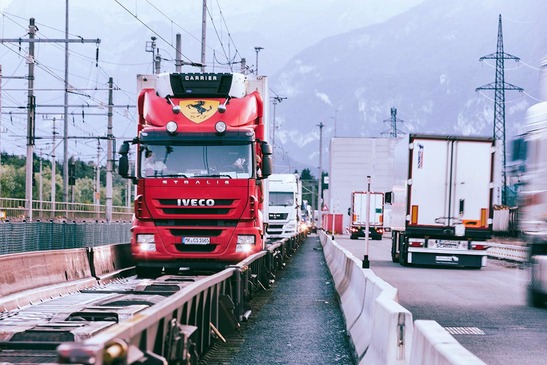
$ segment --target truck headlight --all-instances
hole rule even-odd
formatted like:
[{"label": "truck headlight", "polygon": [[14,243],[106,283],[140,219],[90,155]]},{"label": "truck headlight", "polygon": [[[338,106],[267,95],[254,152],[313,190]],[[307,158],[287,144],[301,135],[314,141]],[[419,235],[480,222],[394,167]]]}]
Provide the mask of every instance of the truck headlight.
[{"label": "truck headlight", "polygon": [[237,240],[236,248],[236,252],[242,252],[246,253],[251,252],[256,243],[256,237],[253,235],[238,235]]},{"label": "truck headlight", "polygon": [[138,246],[140,251],[145,252],[155,252],[156,250],[156,246],[154,236],[153,234],[137,234],[137,238],[136,236]]}]

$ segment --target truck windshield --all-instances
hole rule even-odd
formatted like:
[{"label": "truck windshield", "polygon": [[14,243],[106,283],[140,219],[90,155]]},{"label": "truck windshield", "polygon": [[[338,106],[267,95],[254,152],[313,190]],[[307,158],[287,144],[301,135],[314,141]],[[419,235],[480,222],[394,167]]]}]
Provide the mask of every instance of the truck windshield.
[{"label": "truck windshield", "polygon": [[274,192],[270,191],[269,194],[269,206],[293,206],[294,204],[294,196],[293,192]]},{"label": "truck windshield", "polygon": [[167,146],[163,145],[141,144],[140,155],[140,169],[141,177],[185,177],[189,178],[196,177],[243,178],[250,178],[253,174],[252,151],[251,144],[237,145],[171,145]]}]

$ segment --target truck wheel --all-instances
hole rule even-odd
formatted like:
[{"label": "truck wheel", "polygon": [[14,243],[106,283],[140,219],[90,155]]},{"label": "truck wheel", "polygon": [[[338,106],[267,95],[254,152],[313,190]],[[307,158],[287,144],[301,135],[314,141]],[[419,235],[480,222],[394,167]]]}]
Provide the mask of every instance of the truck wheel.
[{"label": "truck wheel", "polygon": [[397,242],[398,236],[394,231],[392,234],[392,243],[391,254],[392,262],[394,263],[398,263],[399,261],[399,255],[397,251]]},{"label": "truck wheel", "polygon": [[404,236],[402,242],[400,242],[399,257],[399,261],[400,265],[405,266],[409,265],[408,264],[408,254],[406,245],[404,241]]},{"label": "truck wheel", "polygon": [[527,300],[529,305],[538,308],[544,307],[546,298],[540,293],[532,288],[528,288],[528,296]]}]

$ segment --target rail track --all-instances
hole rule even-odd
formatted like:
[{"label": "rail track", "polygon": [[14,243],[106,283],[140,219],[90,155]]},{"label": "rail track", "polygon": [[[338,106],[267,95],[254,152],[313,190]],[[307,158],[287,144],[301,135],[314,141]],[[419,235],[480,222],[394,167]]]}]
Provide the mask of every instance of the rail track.
[{"label": "rail track", "polygon": [[[211,275],[166,275],[153,279],[142,279],[135,276],[113,278],[98,267],[90,269],[97,281],[94,285],[66,295],[59,295],[34,301],[25,306],[12,308],[0,314],[0,363],[25,364],[49,363],[108,364],[121,363],[128,364],[141,363],[198,364],[200,357],[217,342],[231,335],[252,313],[251,303],[256,293],[269,287],[275,279],[275,273],[282,269],[306,235],[302,234],[292,238],[268,244],[266,249],[237,264]],[[104,266],[99,255],[95,255],[91,265]]]}]

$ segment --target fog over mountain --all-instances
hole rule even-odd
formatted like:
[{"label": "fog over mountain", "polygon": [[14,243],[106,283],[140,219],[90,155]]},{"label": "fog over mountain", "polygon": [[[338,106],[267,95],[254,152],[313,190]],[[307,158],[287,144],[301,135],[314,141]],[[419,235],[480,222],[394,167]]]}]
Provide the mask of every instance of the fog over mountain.
[{"label": "fog over mountain", "polygon": [[[100,45],[70,43],[69,83],[75,92],[69,94],[69,104],[83,106],[70,108],[69,136],[90,138],[74,138],[69,143],[70,155],[94,160],[97,154],[97,144],[101,143],[102,152],[101,165],[105,162],[104,152],[105,142],[90,137],[106,135],[106,113],[104,109],[97,110],[94,105],[105,105],[108,99],[107,88],[108,77],[112,77],[115,85],[114,104],[119,105],[114,114],[114,135],[119,139],[130,138],[135,130],[136,74],[152,73],[152,54],[145,51],[145,43],[155,36],[157,48],[162,58],[161,70],[174,72],[175,40],[177,32],[182,35],[183,61],[200,63],[202,0],[187,0],[180,2],[165,0],[113,0],[73,1],[69,3],[69,38],[93,40],[100,39]],[[264,47],[260,54],[260,73],[271,76],[280,70],[295,55],[325,38],[371,24],[378,24],[422,2],[424,0],[321,0],[271,0],[256,2],[244,0],[208,1],[206,72],[229,72],[228,62],[238,62],[245,56],[249,70],[254,70],[256,61],[255,46]],[[25,155],[26,114],[21,110],[26,104],[26,80],[9,78],[26,75],[28,43],[0,43],[0,63],[3,67],[2,130],[0,148],[19,155]],[[35,92],[38,106],[36,152],[43,151],[46,156],[52,152],[53,118],[56,118],[57,134],[63,122],[59,117],[63,112],[62,108],[45,107],[52,104],[63,104],[64,47],[62,43],[36,44]],[[3,0],[0,4],[0,37],[4,39],[27,39],[29,18],[34,18],[38,27],[36,38],[59,39],[65,37],[65,0],[38,1],[34,0]],[[199,68],[184,65],[183,72],[200,72]],[[57,139],[57,158],[62,155]],[[234,71],[240,71],[240,64],[233,64]],[[96,61],[96,47],[99,55]]]},{"label": "fog over mountain", "polygon": [[506,134],[508,139],[517,132],[527,107],[539,101],[538,78],[540,61],[547,53],[546,18],[547,2],[535,0],[515,1],[483,1],[463,0],[446,2],[428,0],[414,8],[383,23],[369,26],[325,39],[294,57],[283,70],[274,76],[272,84],[278,93],[288,97],[276,109],[278,129],[276,135],[277,142],[289,156],[318,167],[319,123],[323,123],[323,158],[328,157],[328,139],[334,135],[335,123],[337,137],[350,136],[377,137],[389,130],[390,108],[397,107],[397,117],[405,122],[399,125],[400,130],[422,133],[493,136],[494,91],[475,92],[475,88],[495,82],[495,59],[479,62],[479,58],[496,52],[499,14],[502,14],[504,52],[522,58],[520,63],[505,59],[505,82],[524,88],[525,92],[506,91]]},{"label": "fog over mountain", "polygon": [[[265,48],[259,53],[259,73],[270,76],[271,96],[287,97],[275,107],[276,173],[309,167],[316,171],[319,151],[319,123],[323,123],[323,166],[327,166],[329,141],[336,129],[336,136],[378,137],[389,130],[390,109],[396,106],[401,130],[415,132],[492,136],[494,91],[475,92],[476,88],[495,81],[495,60],[479,62],[479,58],[496,52],[498,16],[502,15],[505,52],[521,58],[521,63],[505,60],[505,81],[525,89],[524,93],[506,92],[506,125],[508,136],[516,133],[527,107],[539,99],[538,84],[539,62],[547,52],[546,20],[547,2],[540,0],[457,0],[449,1],[427,0],[338,0],[312,1],[271,0],[262,2],[208,1],[215,26],[208,25],[207,72],[226,72],[228,61],[237,62],[244,56],[251,71],[256,65],[255,45]],[[174,71],[174,41],[176,33],[182,33],[184,60],[199,62],[201,29],[201,1],[189,0],[184,2],[135,0],[97,0],[93,2],[70,1],[70,38],[100,39],[99,60],[95,60],[96,44],[70,44],[70,84],[80,91],[70,94],[69,104],[83,106],[70,108],[69,134],[73,136],[105,136],[106,116],[93,116],[106,111],[83,107],[107,102],[107,77],[114,78],[115,94],[114,135],[118,138],[131,137],[135,129],[136,74],[152,73],[152,54],[145,51],[145,42],[155,35],[162,58],[162,71]],[[34,16],[39,27],[37,38],[64,38],[65,1],[18,0],[2,3],[1,38],[27,38],[28,19]],[[25,155],[26,116],[12,108],[26,106],[25,81],[3,80],[1,149]],[[37,46],[35,83],[38,104],[58,104],[63,102],[63,93],[51,89],[63,90],[64,45],[41,44]],[[25,53],[29,44],[4,44],[0,48],[0,61],[3,77],[26,74]],[[36,111],[50,114],[37,116],[37,150],[51,153],[52,115],[63,113],[61,109],[42,107]],[[99,140],[70,140],[70,154],[95,160]],[[200,72],[195,67],[183,66],[183,72]],[[239,70],[239,64],[234,64],[234,72]],[[230,32],[221,27],[225,22]]]}]

